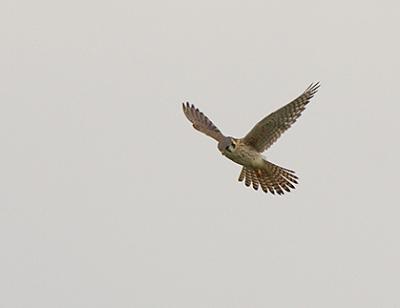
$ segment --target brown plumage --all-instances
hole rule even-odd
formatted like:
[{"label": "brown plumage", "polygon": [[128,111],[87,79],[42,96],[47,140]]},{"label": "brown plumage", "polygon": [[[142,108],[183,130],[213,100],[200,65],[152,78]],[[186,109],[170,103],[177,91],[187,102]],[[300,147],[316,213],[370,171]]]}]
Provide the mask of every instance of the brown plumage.
[{"label": "brown plumage", "polygon": [[265,192],[276,193],[280,195],[295,188],[298,178],[292,170],[286,169],[276,165],[266,160],[261,153],[269,148],[300,116],[305,107],[310,101],[317,91],[319,87],[319,83],[312,84],[298,97],[288,104],[272,113],[264,118],[254,126],[250,132],[243,138],[239,139],[224,136],[218,128],[213,124],[211,120],[207,117],[193,105],[187,103],[183,105],[183,110],[186,116],[193,125],[194,128],[218,141],[218,148],[223,155],[243,166],[239,177],[239,181],[244,181],[246,186],[252,186],[256,191],[260,187]]}]

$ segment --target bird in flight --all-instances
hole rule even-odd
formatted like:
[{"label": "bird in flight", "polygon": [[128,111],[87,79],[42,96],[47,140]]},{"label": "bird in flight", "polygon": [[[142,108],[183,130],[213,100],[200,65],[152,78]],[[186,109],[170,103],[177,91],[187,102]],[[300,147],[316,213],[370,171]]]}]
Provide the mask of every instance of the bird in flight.
[{"label": "bird in flight", "polygon": [[197,108],[187,102],[183,104],[183,111],[184,113],[195,129],[215,139],[218,143],[218,148],[222,155],[243,166],[238,181],[243,181],[248,188],[251,184],[256,191],[260,186],[264,192],[276,193],[280,195],[295,188],[294,184],[298,184],[298,178],[293,171],[276,165],[266,160],[262,154],[266,150],[295,122],[317,91],[320,85],[319,82],[309,86],[302,94],[292,101],[264,118],[254,126],[246,136],[240,139],[228,136],[224,136],[218,128]]}]

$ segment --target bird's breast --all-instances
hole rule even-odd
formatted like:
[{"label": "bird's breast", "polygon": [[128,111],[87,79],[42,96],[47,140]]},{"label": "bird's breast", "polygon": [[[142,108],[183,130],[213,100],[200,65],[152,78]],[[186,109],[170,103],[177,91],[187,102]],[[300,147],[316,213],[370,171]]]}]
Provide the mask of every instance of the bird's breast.
[{"label": "bird's breast", "polygon": [[259,152],[258,152],[254,149],[246,145],[242,144],[238,144],[235,149],[234,151],[224,153],[228,158],[237,163],[241,165],[250,167],[255,168],[260,168],[264,166],[264,162],[263,158]]}]

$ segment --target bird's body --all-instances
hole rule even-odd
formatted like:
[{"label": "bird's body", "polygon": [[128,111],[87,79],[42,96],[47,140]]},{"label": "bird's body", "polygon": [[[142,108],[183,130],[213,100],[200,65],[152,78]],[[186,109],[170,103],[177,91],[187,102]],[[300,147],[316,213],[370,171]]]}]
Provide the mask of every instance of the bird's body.
[{"label": "bird's body", "polygon": [[252,168],[263,168],[265,165],[264,159],[262,155],[252,147],[247,145],[240,139],[233,139],[236,145],[230,149],[223,149],[222,154],[231,160],[235,162],[240,165]]},{"label": "bird's body", "polygon": [[282,194],[286,191],[289,192],[297,182],[297,177],[294,173],[294,171],[280,167],[268,161],[263,157],[262,152],[269,148],[280,136],[287,129],[294,123],[319,88],[319,83],[309,85],[302,95],[283,107],[272,113],[263,119],[244,137],[239,139],[231,137],[224,136],[214,124],[201,112],[195,107],[189,103],[183,104],[183,110],[186,116],[192,123],[194,128],[204,133],[218,141],[218,148],[222,154],[231,160],[243,166],[242,170],[239,176],[239,181],[245,181],[246,186],[252,185],[257,190],[260,185],[264,192],[268,192]]}]

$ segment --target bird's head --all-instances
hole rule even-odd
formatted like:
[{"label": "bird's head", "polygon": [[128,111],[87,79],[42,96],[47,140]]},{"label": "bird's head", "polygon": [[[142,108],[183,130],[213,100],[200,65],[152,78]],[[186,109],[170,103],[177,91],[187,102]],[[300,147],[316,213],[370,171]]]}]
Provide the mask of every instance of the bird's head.
[{"label": "bird's head", "polygon": [[230,137],[224,137],[218,144],[218,148],[222,154],[225,154],[227,152],[231,153],[235,150],[237,141],[234,138]]}]

